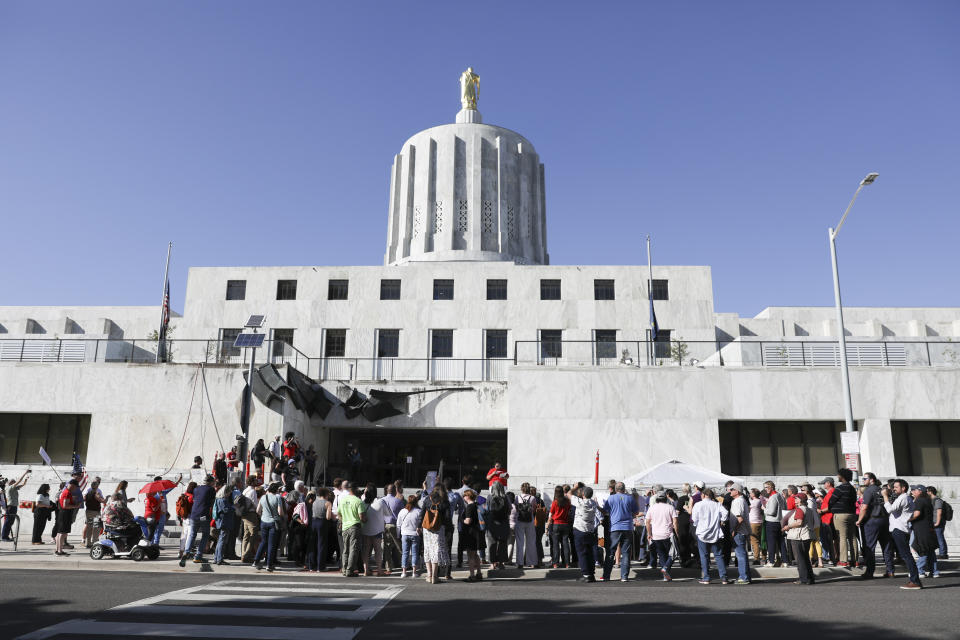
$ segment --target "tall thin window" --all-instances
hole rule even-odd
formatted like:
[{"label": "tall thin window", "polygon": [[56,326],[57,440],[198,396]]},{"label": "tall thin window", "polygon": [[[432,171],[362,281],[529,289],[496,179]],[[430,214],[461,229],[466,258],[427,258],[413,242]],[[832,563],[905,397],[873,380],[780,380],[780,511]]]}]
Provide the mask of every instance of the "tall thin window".
[{"label": "tall thin window", "polygon": [[507,300],[507,279],[487,279],[487,300]]},{"label": "tall thin window", "polygon": [[398,357],[399,349],[399,329],[377,329],[377,358],[394,358]]},{"label": "tall thin window", "polygon": [[346,329],[327,329],[324,352],[324,357],[345,357]]},{"label": "tall thin window", "polygon": [[489,329],[485,331],[485,354],[486,358],[508,358],[508,353],[507,329]]},{"label": "tall thin window", "polygon": [[277,289],[277,300],[296,300],[297,280],[278,280]]},{"label": "tall thin window", "polygon": [[654,279],[652,282],[651,291],[653,300],[669,300],[669,295],[668,280],[664,279]]},{"label": "tall thin window", "polygon": [[541,300],[561,300],[561,281],[558,279],[541,279],[540,284],[540,296]]},{"label": "tall thin window", "polygon": [[616,330],[595,330],[596,354],[597,358],[617,358]]},{"label": "tall thin window", "polygon": [[541,353],[541,358],[562,358],[562,330],[548,330],[544,329],[540,331]]},{"label": "tall thin window", "polygon": [[328,300],[348,300],[348,293],[349,281],[345,279],[332,279],[328,281]]},{"label": "tall thin window", "polygon": [[397,279],[381,279],[380,294],[380,300],[399,300],[401,292],[401,280]]},{"label": "tall thin window", "polygon": [[453,339],[453,330],[447,329],[433,329],[431,332],[431,358],[448,358],[452,357],[453,351],[452,347]]},{"label": "tall thin window", "polygon": [[663,329],[659,329],[654,344],[654,357],[668,359],[671,357],[671,330]]},{"label": "tall thin window", "polygon": [[245,298],[246,280],[228,280],[226,288],[226,300],[244,300]]},{"label": "tall thin window", "polygon": [[615,291],[614,280],[610,279],[594,279],[594,296],[595,300],[615,300]]},{"label": "tall thin window", "polygon": [[454,300],[454,281],[451,279],[435,279],[433,289],[433,300]]},{"label": "tall thin window", "polygon": [[221,328],[219,341],[220,345],[219,352],[221,358],[235,357],[240,355],[241,349],[233,346],[238,335],[242,332],[242,328]]},{"label": "tall thin window", "polygon": [[273,341],[272,346],[272,353],[275,358],[280,358],[293,352],[286,347],[293,347],[294,333],[294,329],[273,329],[272,332]]}]

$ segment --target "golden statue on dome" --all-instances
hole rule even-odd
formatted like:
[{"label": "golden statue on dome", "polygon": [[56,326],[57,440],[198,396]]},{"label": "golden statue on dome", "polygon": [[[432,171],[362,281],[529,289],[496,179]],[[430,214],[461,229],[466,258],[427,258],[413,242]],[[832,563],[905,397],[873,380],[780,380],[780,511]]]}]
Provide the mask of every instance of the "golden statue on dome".
[{"label": "golden statue on dome", "polygon": [[479,75],[473,72],[472,67],[467,67],[469,68],[460,75],[461,103],[463,109],[476,110],[479,90]]}]

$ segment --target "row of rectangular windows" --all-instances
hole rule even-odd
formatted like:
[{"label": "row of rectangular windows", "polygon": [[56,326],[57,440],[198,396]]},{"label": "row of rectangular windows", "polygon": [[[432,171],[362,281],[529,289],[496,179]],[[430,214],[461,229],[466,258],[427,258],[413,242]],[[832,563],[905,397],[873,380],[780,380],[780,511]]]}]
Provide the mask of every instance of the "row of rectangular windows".
[{"label": "row of rectangular windows", "polygon": [[[454,279],[433,279],[433,300],[454,300]],[[507,300],[507,279],[486,279],[486,300]],[[540,300],[561,300],[561,279],[540,279]],[[594,279],[594,300],[615,300],[615,284],[613,279]],[[349,291],[349,279],[329,279],[328,284],[328,300],[347,300]],[[401,279],[381,279],[380,300],[400,300]],[[276,300],[296,300],[297,280],[278,280],[276,296]],[[226,300],[245,300],[246,280],[227,280]],[[652,281],[651,291],[653,300],[667,300],[669,296],[668,283],[667,279],[656,279]]]},{"label": "row of rectangular windows", "polygon": [[[484,333],[484,358],[508,358],[508,329],[486,329]],[[453,358],[453,329],[430,329],[430,353],[432,358]],[[376,329],[377,358],[399,358],[399,329]],[[563,358],[563,330],[540,329],[540,357],[547,358]],[[617,358],[617,330],[598,330],[593,331],[597,358]],[[325,329],[324,357],[346,357],[346,329]],[[220,329],[221,356],[240,356],[240,349],[232,345],[242,329],[237,328]],[[294,329],[273,329],[273,356],[279,357],[284,355],[284,345],[293,346]],[[670,330],[659,329],[655,346],[655,357],[670,358]]]}]

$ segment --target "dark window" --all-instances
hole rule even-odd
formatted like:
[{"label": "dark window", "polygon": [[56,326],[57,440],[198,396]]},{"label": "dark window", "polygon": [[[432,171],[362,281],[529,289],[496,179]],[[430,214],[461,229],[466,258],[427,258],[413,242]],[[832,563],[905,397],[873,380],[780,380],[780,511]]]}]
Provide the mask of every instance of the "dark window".
[{"label": "dark window", "polygon": [[616,330],[595,330],[596,354],[598,358],[617,358]]},{"label": "dark window", "polygon": [[297,280],[278,280],[277,289],[277,300],[296,300]]},{"label": "dark window", "polygon": [[669,359],[671,356],[671,346],[670,342],[671,338],[671,330],[659,329],[654,344],[654,356],[657,358],[662,358]]},{"label": "dark window", "polygon": [[610,279],[594,279],[594,294],[595,300],[615,300],[615,293],[614,280]]},{"label": "dark window", "polygon": [[241,356],[241,349],[233,346],[238,335],[242,332],[242,328],[224,328],[220,330],[220,342],[219,355],[222,360],[231,357]]},{"label": "dark window", "polygon": [[558,279],[541,279],[540,284],[540,296],[541,300],[561,300],[561,281]]},{"label": "dark window", "polygon": [[293,348],[294,334],[294,329],[272,329],[273,336],[272,351],[275,358],[283,357],[283,356],[292,354],[292,350],[285,348],[288,346]]},{"label": "dark window", "polygon": [[69,465],[72,461],[72,453],[76,451],[82,460],[86,460],[90,426],[90,415],[80,414],[5,413],[0,413],[0,464],[32,464],[37,461],[39,448],[43,447],[54,465]]},{"label": "dark window", "polygon": [[669,300],[668,280],[664,279],[653,279],[651,290],[653,300]]},{"label": "dark window", "polygon": [[838,434],[844,427],[842,422],[734,421],[721,421],[719,425],[721,468],[724,473],[741,476],[748,475],[769,476],[773,475],[832,476],[842,464]]},{"label": "dark window", "polygon": [[508,358],[507,330],[495,329],[489,329],[485,331],[486,337],[486,345],[485,352],[486,358]]},{"label": "dark window", "polygon": [[453,330],[445,329],[433,329],[431,332],[431,358],[448,358],[452,357]]},{"label": "dark window", "polygon": [[328,283],[328,300],[348,300],[348,289],[349,281],[344,279],[331,279]]},{"label": "dark window", "polygon": [[435,279],[433,289],[433,300],[454,300],[454,281],[450,279]]},{"label": "dark window", "polygon": [[891,421],[891,427],[897,476],[954,476],[960,474],[960,421]]},{"label": "dark window", "polygon": [[541,358],[562,358],[562,330],[540,330],[541,352]]},{"label": "dark window", "polygon": [[380,294],[380,300],[399,300],[401,291],[401,281],[398,279],[381,279]]},{"label": "dark window", "polygon": [[503,279],[487,279],[487,300],[507,300],[507,280]]},{"label": "dark window", "polygon": [[398,357],[399,347],[399,329],[378,329],[377,357],[382,358],[394,358]]},{"label": "dark window", "polygon": [[228,280],[226,288],[226,300],[244,300],[245,298],[246,280]]},{"label": "dark window", "polygon": [[346,329],[327,329],[325,347],[324,353],[325,357],[345,357]]}]

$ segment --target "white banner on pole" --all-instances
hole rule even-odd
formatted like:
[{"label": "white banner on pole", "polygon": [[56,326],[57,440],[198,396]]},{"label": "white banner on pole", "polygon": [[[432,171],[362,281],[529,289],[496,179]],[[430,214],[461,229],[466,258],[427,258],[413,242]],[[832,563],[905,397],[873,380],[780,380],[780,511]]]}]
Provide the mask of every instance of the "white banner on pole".
[{"label": "white banner on pole", "polygon": [[47,466],[52,466],[51,460],[45,449],[41,446],[39,450],[39,454],[42,459]]},{"label": "white banner on pole", "polygon": [[841,438],[842,454],[860,454],[859,439],[859,432],[854,431],[852,432],[845,431],[841,432]]}]

